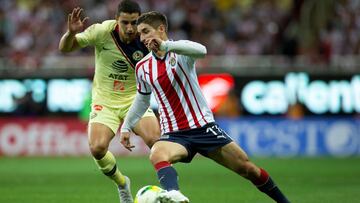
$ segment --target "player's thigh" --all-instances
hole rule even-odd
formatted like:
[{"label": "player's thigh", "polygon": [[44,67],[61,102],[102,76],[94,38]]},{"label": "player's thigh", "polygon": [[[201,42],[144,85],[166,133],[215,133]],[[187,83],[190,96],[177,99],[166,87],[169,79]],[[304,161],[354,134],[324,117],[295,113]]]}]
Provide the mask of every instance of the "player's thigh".
[{"label": "player's thigh", "polygon": [[150,116],[142,117],[133,129],[135,134],[141,137],[147,145],[151,148],[152,145],[159,139],[160,135],[160,127],[157,119],[154,114],[153,116]]},{"label": "player's thigh", "polygon": [[90,115],[88,130],[89,143],[91,147],[102,148],[107,148],[110,142],[116,133],[118,129],[120,124],[120,120],[114,112],[110,109],[106,107],[103,107],[99,109],[93,109]]},{"label": "player's thigh", "polygon": [[95,122],[93,123],[89,123],[88,134],[89,139],[89,143],[92,145],[108,145],[114,136],[115,135],[111,128],[104,124]]},{"label": "player's thigh", "polygon": [[212,159],[218,163],[234,171],[237,171],[244,167],[245,164],[249,161],[247,155],[242,148],[233,141],[226,145],[209,153],[208,157]]},{"label": "player's thigh", "polygon": [[155,143],[151,149],[150,158],[154,165],[155,164],[161,161],[168,161],[172,163],[175,163],[187,157],[188,156],[188,152],[186,148],[182,145],[178,143],[168,141],[164,141],[160,140]]}]

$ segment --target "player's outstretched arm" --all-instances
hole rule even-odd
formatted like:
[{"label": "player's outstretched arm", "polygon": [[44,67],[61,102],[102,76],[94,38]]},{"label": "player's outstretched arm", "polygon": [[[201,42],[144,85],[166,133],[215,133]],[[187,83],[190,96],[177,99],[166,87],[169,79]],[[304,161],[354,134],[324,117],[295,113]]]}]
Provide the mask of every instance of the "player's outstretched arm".
[{"label": "player's outstretched arm", "polygon": [[67,22],[68,28],[67,32],[63,35],[59,43],[59,50],[63,52],[70,52],[80,48],[76,40],[75,35],[80,32],[84,29],[84,24],[88,17],[86,17],[83,19],[81,19],[81,14],[83,10],[83,9],[78,7],[73,9],[73,10],[68,16]]},{"label": "player's outstretched arm", "polygon": [[150,102],[151,94],[142,94],[138,92],[126,116],[123,123],[121,130],[121,136],[120,134],[121,143],[124,147],[130,151],[132,151],[131,149],[135,147],[130,143],[130,133],[137,123],[142,117],[150,106]]},{"label": "player's outstretched arm", "polygon": [[207,50],[205,46],[199,43],[187,40],[181,40],[177,41],[162,41],[160,46],[160,50],[169,51],[170,51],[174,52],[178,54],[190,56],[194,58],[203,58],[207,54]]}]

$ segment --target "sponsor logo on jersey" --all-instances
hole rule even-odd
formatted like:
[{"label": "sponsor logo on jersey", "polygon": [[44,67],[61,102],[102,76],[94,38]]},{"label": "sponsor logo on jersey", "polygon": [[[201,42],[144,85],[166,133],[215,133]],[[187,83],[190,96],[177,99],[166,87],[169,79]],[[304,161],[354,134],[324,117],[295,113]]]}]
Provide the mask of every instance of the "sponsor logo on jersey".
[{"label": "sponsor logo on jersey", "polygon": [[108,75],[108,77],[113,79],[116,80],[127,80],[128,76],[128,75],[115,74],[111,73]]},{"label": "sponsor logo on jersey", "polygon": [[120,60],[118,60],[112,63],[112,68],[116,71],[120,73],[126,72],[128,69],[128,63],[124,62],[126,61]]},{"label": "sponsor logo on jersey", "polygon": [[138,50],[134,52],[132,56],[135,61],[138,61],[144,57],[144,55],[142,51]]},{"label": "sponsor logo on jersey", "polygon": [[116,91],[124,91],[125,89],[125,83],[117,80],[115,80],[113,84],[113,90]]},{"label": "sponsor logo on jersey", "polygon": [[93,109],[97,111],[101,111],[103,108],[103,106],[99,105],[95,105],[94,104]]}]

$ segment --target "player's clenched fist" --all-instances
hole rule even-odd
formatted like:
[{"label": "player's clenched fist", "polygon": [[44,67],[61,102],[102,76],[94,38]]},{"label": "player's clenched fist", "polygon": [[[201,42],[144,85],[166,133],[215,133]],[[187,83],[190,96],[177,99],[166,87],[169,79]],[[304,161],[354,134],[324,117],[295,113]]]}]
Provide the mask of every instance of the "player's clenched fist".
[{"label": "player's clenched fist", "polygon": [[162,39],[161,41],[161,39],[157,37],[158,38],[153,37],[155,38],[150,38],[145,40],[144,44],[146,45],[148,49],[153,51],[156,52],[160,50],[160,46],[163,41]]},{"label": "player's clenched fist", "polygon": [[76,7],[78,8],[74,8],[72,12],[68,15],[68,31],[71,33],[76,33],[80,32],[84,29],[84,25],[85,21],[89,19],[90,18],[86,17],[81,20],[81,14],[83,10],[82,8]]}]

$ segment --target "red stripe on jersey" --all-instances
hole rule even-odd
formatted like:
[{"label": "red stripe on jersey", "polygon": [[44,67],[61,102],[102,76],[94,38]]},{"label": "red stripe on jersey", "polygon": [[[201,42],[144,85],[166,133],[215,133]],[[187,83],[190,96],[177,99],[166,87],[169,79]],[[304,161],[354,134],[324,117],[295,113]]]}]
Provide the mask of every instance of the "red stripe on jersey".
[{"label": "red stripe on jersey", "polygon": [[190,128],[188,120],[184,110],[181,104],[180,98],[179,97],[176,91],[172,85],[167,72],[166,69],[166,65],[165,60],[157,60],[158,73],[158,77],[159,83],[170,105],[176,120],[177,125],[179,129],[179,130],[188,129]]},{"label": "red stripe on jersey", "polygon": [[136,78],[138,78],[139,82],[138,80],[138,86],[137,87],[138,91],[142,92],[140,91],[142,91],[141,86],[142,81],[140,79],[140,75],[139,77],[138,71],[139,69],[137,67],[139,66],[136,66]]},{"label": "red stripe on jersey", "polygon": [[138,70],[143,64],[151,59],[151,57],[149,57],[149,58],[138,63],[137,63],[136,67],[136,71],[138,71]]},{"label": "red stripe on jersey", "polygon": [[194,92],[190,81],[187,75],[180,64],[181,63],[177,63],[184,75],[185,76],[190,88],[196,102],[197,106],[198,109],[201,115],[203,120],[204,120],[206,124],[208,123],[205,118],[199,106],[199,104],[197,100],[196,96]]},{"label": "red stripe on jersey", "polygon": [[173,73],[175,79],[179,85],[186,101],[187,105],[189,108],[192,116],[194,120],[196,126],[199,128],[202,126],[200,125],[195,112],[193,108],[193,105],[192,105],[188,95],[182,82],[180,78],[176,72],[175,69],[172,69],[172,73]]},{"label": "red stripe on jersey", "polygon": [[[153,88],[156,92],[158,96],[158,98],[160,102],[162,107],[165,107],[164,101],[162,99],[160,95],[160,93],[159,91],[156,87],[154,83],[152,71],[153,71],[152,68],[152,58],[150,58],[149,63],[149,69],[150,81],[152,84]],[[173,131],[173,127],[172,127],[169,114],[166,108],[162,108],[164,111],[167,121],[169,127],[169,131]]]},{"label": "red stripe on jersey", "polygon": [[[145,76],[146,74],[145,69],[143,64],[142,68],[143,72],[143,80],[144,82],[142,83],[145,83],[146,79]],[[145,89],[146,92],[150,92],[149,91],[147,88],[146,84],[144,84]],[[151,90],[150,91],[151,93]]]},{"label": "red stripe on jersey", "polygon": [[[135,69],[136,71],[136,77],[137,77],[139,81],[138,82],[138,91],[142,92],[141,85],[140,83],[145,83],[139,79],[142,79],[140,78],[138,73],[141,66],[143,69],[143,73],[145,74],[144,68],[143,64],[148,61],[149,61],[150,58],[147,59],[142,61],[137,64]],[[144,85],[146,93],[147,93],[148,89],[147,91],[146,85]]]}]

